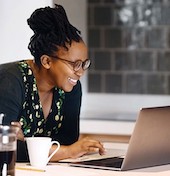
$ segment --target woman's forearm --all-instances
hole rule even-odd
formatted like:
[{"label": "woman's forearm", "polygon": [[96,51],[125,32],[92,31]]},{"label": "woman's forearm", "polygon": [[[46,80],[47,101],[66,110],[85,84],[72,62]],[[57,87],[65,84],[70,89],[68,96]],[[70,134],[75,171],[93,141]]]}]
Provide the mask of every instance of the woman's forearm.
[{"label": "woman's forearm", "polygon": [[[70,153],[68,149],[68,146],[61,145],[60,148],[56,153],[55,155],[54,153],[54,155],[51,159],[50,161],[54,161],[52,162],[57,161],[64,159],[70,158],[71,157]],[[57,146],[53,145],[50,150],[50,154],[55,150]]]},{"label": "woman's forearm", "polygon": [[[55,155],[52,157],[50,161],[56,161],[69,158],[76,158],[80,157],[85,154],[93,152],[97,152],[101,155],[105,154],[105,150],[103,144],[102,144],[98,141],[93,139],[87,138],[83,138],[72,144],[67,146],[62,145]],[[52,153],[55,149],[55,145],[51,147],[50,153]]]}]

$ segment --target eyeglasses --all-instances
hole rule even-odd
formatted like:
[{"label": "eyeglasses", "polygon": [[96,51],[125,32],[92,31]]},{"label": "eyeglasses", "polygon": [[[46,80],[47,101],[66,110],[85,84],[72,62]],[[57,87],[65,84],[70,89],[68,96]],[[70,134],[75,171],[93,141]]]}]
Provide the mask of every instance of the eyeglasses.
[{"label": "eyeglasses", "polygon": [[74,62],[61,58],[57,56],[49,56],[55,58],[59,60],[64,61],[70,64],[71,65],[72,65],[74,71],[78,71],[82,68],[84,70],[88,69],[90,67],[91,61],[88,59],[84,61],[80,60],[78,60]]}]

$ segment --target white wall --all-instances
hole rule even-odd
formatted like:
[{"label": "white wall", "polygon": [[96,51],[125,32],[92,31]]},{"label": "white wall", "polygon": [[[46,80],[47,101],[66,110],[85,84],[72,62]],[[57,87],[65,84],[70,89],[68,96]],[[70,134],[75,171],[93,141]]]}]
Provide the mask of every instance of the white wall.
[{"label": "white wall", "polygon": [[0,63],[8,62],[27,58],[32,58],[32,57],[27,48],[29,41],[29,40],[33,33],[27,24],[27,20],[35,9],[46,6],[52,6],[53,2],[52,0],[1,0],[0,3]]}]

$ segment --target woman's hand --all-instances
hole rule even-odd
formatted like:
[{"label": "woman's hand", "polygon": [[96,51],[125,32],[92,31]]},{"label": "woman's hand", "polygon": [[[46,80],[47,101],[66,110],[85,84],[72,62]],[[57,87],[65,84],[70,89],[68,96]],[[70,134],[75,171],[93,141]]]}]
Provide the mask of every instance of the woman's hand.
[{"label": "woman's hand", "polygon": [[[50,161],[57,161],[70,158],[77,158],[89,153],[98,152],[100,155],[104,155],[105,154],[105,150],[102,144],[97,140],[88,138],[89,137],[85,137],[72,144],[68,146],[64,145],[61,145],[59,151],[52,157]],[[51,147],[50,153],[51,153],[55,150],[56,146],[55,145]]]},{"label": "woman's hand", "polygon": [[21,128],[21,124],[18,122],[11,122],[11,125],[19,128],[17,135],[17,139],[23,141],[24,141],[24,136],[23,132]]},{"label": "woman's hand", "polygon": [[105,154],[105,150],[102,143],[101,143],[97,140],[91,139],[87,137],[82,139],[81,139],[76,142],[73,144],[69,146],[69,152],[71,156],[69,157],[73,158],[77,158],[85,154],[96,152],[97,152],[101,155],[104,155]]}]

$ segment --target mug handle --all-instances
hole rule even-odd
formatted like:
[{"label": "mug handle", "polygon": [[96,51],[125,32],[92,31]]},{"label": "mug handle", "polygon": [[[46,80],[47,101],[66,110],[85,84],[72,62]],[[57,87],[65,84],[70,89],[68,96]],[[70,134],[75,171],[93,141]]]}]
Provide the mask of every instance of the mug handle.
[{"label": "mug handle", "polygon": [[53,144],[57,144],[57,147],[48,158],[47,163],[49,162],[49,161],[55,153],[59,150],[60,146],[60,143],[56,141],[52,141],[51,143],[51,147]]}]

